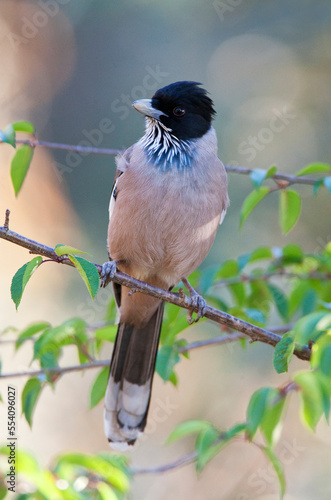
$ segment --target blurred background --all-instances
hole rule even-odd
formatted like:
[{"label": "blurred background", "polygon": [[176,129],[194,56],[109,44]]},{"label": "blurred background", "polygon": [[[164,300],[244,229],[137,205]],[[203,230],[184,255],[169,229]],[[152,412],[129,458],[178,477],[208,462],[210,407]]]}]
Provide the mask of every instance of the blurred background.
[{"label": "blurred background", "polygon": [[[275,164],[281,172],[293,173],[313,161],[330,161],[331,2],[324,0],[250,0],[190,0],[161,2],[150,0],[96,1],[88,0],[0,0],[0,128],[22,119],[34,122],[39,140],[124,149],[143,136],[144,119],[130,107],[132,100],[151,97],[157,89],[180,79],[201,81],[214,99],[217,117],[214,123],[219,140],[219,155],[225,164],[265,169]],[[11,209],[10,229],[49,245],[63,242],[90,252],[95,262],[105,262],[108,206],[115,168],[114,159],[109,156],[58,152],[38,147],[21,194],[15,199],[8,174],[13,151],[9,145],[0,146],[0,218]],[[262,385],[281,385],[289,375],[276,375],[272,367],[272,348],[254,344],[243,350],[235,344],[192,352],[190,361],[181,362],[178,369],[180,383],[176,389],[156,376],[148,430],[131,455],[133,466],[147,467],[168,462],[193,449],[190,441],[164,447],[163,442],[177,423],[189,418],[209,419],[222,428],[244,419],[250,395]],[[294,241],[308,251],[320,250],[331,238],[330,196],[323,192],[313,198],[309,186],[298,189],[303,198],[302,216],[293,232],[282,237],[277,218],[278,196],[269,196],[238,231],[240,206],[253,185],[247,177],[229,174],[231,206],[203,268],[234,258],[261,245],[283,246]],[[197,479],[193,465],[162,475],[134,477],[131,497],[153,500],[173,499],[277,499],[278,483],[259,449],[240,442],[223,451]],[[23,419],[19,420],[19,447],[33,451],[44,466],[51,463],[53,457],[64,451],[100,452],[109,450],[103,431],[102,404],[89,412],[89,388],[97,372],[75,373],[63,377],[57,384],[55,392],[45,389],[35,413],[32,430]],[[76,272],[51,264],[40,269],[29,284],[17,313],[9,297],[10,280],[18,268],[30,259],[26,250],[0,240],[0,331],[10,325],[21,329],[33,321],[46,319],[56,324],[77,315],[89,322],[102,321],[111,291],[102,291],[93,305]],[[289,406],[285,428],[277,450],[284,464],[288,485],[287,499],[330,499],[331,493],[329,477],[331,433],[321,422],[315,436],[298,424],[298,403],[294,396]],[[25,370],[32,355],[28,348],[13,356],[12,346],[2,344],[3,372]],[[216,326],[205,323],[190,330],[188,341],[218,333]],[[77,363],[76,354],[68,349],[62,364]],[[302,362],[294,361],[291,370],[302,369]],[[25,380],[14,379],[19,392]],[[157,418],[161,406],[164,418]],[[111,345],[104,356],[110,356]]]}]

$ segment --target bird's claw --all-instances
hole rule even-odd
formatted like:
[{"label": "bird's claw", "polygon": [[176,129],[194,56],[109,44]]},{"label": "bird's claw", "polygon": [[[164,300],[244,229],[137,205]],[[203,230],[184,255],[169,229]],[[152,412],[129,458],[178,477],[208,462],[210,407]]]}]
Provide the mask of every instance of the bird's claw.
[{"label": "bird's claw", "polygon": [[102,265],[102,269],[100,274],[101,282],[101,287],[106,287],[109,283],[114,277],[116,270],[116,261],[108,261]]},{"label": "bird's claw", "polygon": [[[190,293],[190,295],[192,303],[192,307],[193,309],[188,310],[187,316],[187,320],[189,324],[194,324],[192,323],[197,322],[205,315],[207,304],[204,298],[196,292],[194,293]],[[196,313],[196,318],[193,318],[193,313],[196,308],[198,309]]]},{"label": "bird's claw", "polygon": [[[181,279],[189,292],[192,304],[192,309],[189,309],[187,315],[187,320],[189,324],[196,322],[204,316],[206,312],[207,304],[204,298],[196,292],[196,291],[190,284],[186,278]],[[196,308],[197,310],[195,320],[193,317],[193,313]]]}]

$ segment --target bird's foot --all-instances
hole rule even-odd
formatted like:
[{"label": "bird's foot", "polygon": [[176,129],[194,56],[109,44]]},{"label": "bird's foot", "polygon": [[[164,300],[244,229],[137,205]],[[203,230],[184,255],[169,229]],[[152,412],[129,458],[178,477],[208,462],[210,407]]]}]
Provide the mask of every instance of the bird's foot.
[{"label": "bird's foot", "polygon": [[110,260],[112,261],[108,261],[102,265],[102,270],[100,274],[101,282],[101,287],[105,288],[114,277],[116,271],[117,263],[118,262]]},{"label": "bird's foot", "polygon": [[[188,310],[187,316],[187,320],[189,324],[196,322],[205,315],[207,304],[204,298],[200,295],[198,293],[190,284],[186,278],[183,278],[182,281],[189,292],[192,303],[192,310]],[[196,308],[198,309],[196,313],[197,315],[195,319],[193,317],[193,313]]]}]

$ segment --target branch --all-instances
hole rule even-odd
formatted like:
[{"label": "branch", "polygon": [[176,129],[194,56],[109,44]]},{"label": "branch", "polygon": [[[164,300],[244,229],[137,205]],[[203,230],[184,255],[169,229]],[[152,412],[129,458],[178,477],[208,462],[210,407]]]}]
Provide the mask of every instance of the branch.
[{"label": "branch", "polygon": [[[105,360],[94,360],[88,363],[63,367],[53,367],[35,370],[29,370],[25,371],[0,374],[0,378],[35,377],[43,376],[47,374],[62,375],[66,373],[77,371],[82,371],[87,369],[105,367],[110,365],[110,359]],[[191,342],[177,349],[179,353],[183,354],[192,350],[216,345],[222,345],[247,338],[246,335],[239,333],[229,333],[231,334],[214,337],[200,341]],[[281,333],[285,333],[290,330],[293,325],[290,324],[279,327],[271,328],[269,331]],[[0,340],[0,344],[7,343],[15,344],[15,340],[9,339],[11,340]]]},{"label": "branch", "polygon": [[18,372],[6,373],[1,373],[0,378],[5,378],[30,377],[37,377],[42,376],[46,374],[51,374],[60,376],[65,373],[80,371],[93,368],[105,367],[110,365],[110,359],[106,360],[96,360],[92,362],[76,365],[64,367],[53,367],[35,370],[30,370]]},{"label": "branch", "polygon": [[[229,327],[250,337],[252,342],[257,341],[274,346],[281,340],[281,336],[244,321],[229,314],[218,310],[207,305],[205,317],[218,323]],[[197,312],[198,308],[193,305],[192,299],[183,294],[173,293],[151,285],[131,277],[117,270],[112,281],[138,291],[176,305],[185,309]],[[69,260],[60,261],[53,248],[37,242],[11,231],[8,227],[0,227],[0,238],[4,239],[11,242],[28,249],[30,253],[42,255],[55,262],[67,265],[74,266]],[[312,352],[308,346],[296,346],[294,353],[298,358],[305,360],[309,360]],[[103,266],[95,264],[100,275]]]},{"label": "branch", "polygon": [[169,463],[162,466],[153,467],[149,468],[129,468],[130,473],[134,475],[143,474],[157,474],[169,471],[194,462],[197,458],[197,452],[194,451],[185,455],[174,461]]},{"label": "branch", "polygon": [[[71,151],[82,153],[86,153],[110,155],[112,156],[123,153],[125,150],[117,149],[112,149],[95,147],[91,147],[50,142],[46,141],[41,141],[34,139],[16,139],[16,143],[28,145],[32,147],[44,147],[52,149]],[[276,173],[270,177],[276,181],[284,181],[288,184],[286,185],[297,184],[315,185],[316,179],[304,176],[300,177],[283,173]],[[245,175],[249,175],[254,170],[246,167],[225,165],[226,170],[229,172]],[[278,185],[280,186],[275,189],[280,189],[285,186]],[[325,175],[330,175],[331,171],[329,172],[325,172]],[[0,139],[0,144],[3,143]]]}]

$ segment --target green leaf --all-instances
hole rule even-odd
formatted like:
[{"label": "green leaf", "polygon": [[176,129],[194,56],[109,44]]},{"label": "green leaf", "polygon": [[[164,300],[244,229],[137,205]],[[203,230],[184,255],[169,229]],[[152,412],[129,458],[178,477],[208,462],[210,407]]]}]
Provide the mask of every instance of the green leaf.
[{"label": "green leaf", "polygon": [[35,130],[35,129],[34,125],[30,122],[24,121],[19,121],[21,122],[16,122],[12,124],[13,128],[15,131],[16,132],[25,132],[27,133],[34,134]]},{"label": "green leaf", "polygon": [[42,262],[42,256],[37,256],[29,262],[24,265],[17,271],[12,280],[11,287],[11,297],[15,304],[17,309],[21,301],[22,296],[25,288],[29,280],[34,272]]},{"label": "green leaf", "polygon": [[253,169],[249,175],[251,179],[255,189],[259,189],[261,186],[267,175],[267,170],[261,169]]},{"label": "green leaf", "polygon": [[319,179],[315,181],[313,185],[313,194],[316,196],[322,185],[323,187],[324,183],[324,179]]},{"label": "green leaf", "polygon": [[324,311],[318,311],[303,317],[294,325],[293,330],[295,334],[295,340],[302,344],[307,344],[311,340],[316,341],[321,334],[321,332],[325,331],[331,323],[331,314]]},{"label": "green leaf", "polygon": [[10,144],[11,146],[15,148],[16,146],[16,136],[14,128],[12,124],[10,124],[2,131],[0,131],[0,139],[2,142]]},{"label": "green leaf", "polygon": [[94,335],[95,339],[101,340],[105,340],[110,342],[114,342],[115,340],[118,327],[118,325],[107,325],[107,326],[99,328],[95,331]]},{"label": "green leaf", "polygon": [[203,420],[189,420],[184,422],[183,422],[176,427],[169,436],[166,441],[167,444],[171,443],[177,440],[192,434],[197,434],[203,432],[212,427],[212,425],[210,422]]},{"label": "green leaf", "polygon": [[300,263],[303,261],[304,255],[302,250],[298,245],[294,244],[287,244],[283,249],[282,260],[284,264],[296,263]]},{"label": "green leaf", "polygon": [[42,331],[51,326],[49,322],[39,322],[31,325],[22,331],[18,337],[16,341],[15,347],[16,351],[25,341],[30,339],[34,336],[41,331]]},{"label": "green leaf", "polygon": [[295,346],[294,336],[294,332],[289,332],[284,334],[282,338],[275,347],[273,361],[274,367],[278,374],[283,373],[288,371],[288,366],[290,361],[292,357]]},{"label": "green leaf", "polygon": [[269,178],[273,176],[277,171],[277,166],[271,166],[267,171],[266,179],[267,178]]},{"label": "green leaf", "polygon": [[23,182],[25,178],[31,162],[33,154],[33,149],[28,145],[22,145],[16,152],[12,160],[11,165],[11,178],[15,193],[15,196],[17,196],[22,186]]},{"label": "green leaf", "polygon": [[328,189],[329,193],[331,193],[331,176],[330,176],[323,178],[323,183],[326,188]]},{"label": "green leaf", "polygon": [[271,259],[273,257],[272,250],[268,247],[267,247],[263,246],[265,247],[260,247],[253,251],[251,255],[250,256],[249,262],[253,262],[259,260],[267,259]]},{"label": "green leaf", "polygon": [[220,433],[212,426],[207,429],[199,434],[196,441],[195,448],[197,452],[196,470],[200,473],[210,460],[225,446],[226,442],[223,440],[220,441]]},{"label": "green leaf", "polygon": [[283,469],[283,466],[281,462],[269,447],[268,447],[263,448],[263,449],[265,453],[273,467],[276,473],[279,482],[280,488],[280,500],[283,500],[285,494],[286,488],[286,482]]},{"label": "green leaf", "polygon": [[252,192],[248,195],[244,201],[241,209],[240,222],[240,227],[241,229],[245,221],[248,216],[260,201],[269,193],[270,189],[271,188],[265,187],[261,187],[261,188]]},{"label": "green leaf", "polygon": [[180,358],[177,347],[167,345],[163,345],[159,350],[157,357],[156,366],[156,371],[164,381],[168,381],[173,372],[174,367],[180,360]]},{"label": "green leaf", "polygon": [[98,482],[96,486],[96,489],[100,495],[100,499],[103,500],[118,500],[118,497],[113,490],[111,486],[105,483]]},{"label": "green leaf", "polygon": [[256,432],[264,417],[268,398],[272,389],[267,387],[256,390],[251,397],[247,410],[247,433],[250,439],[254,439],[253,438]]},{"label": "green leaf", "polygon": [[289,299],[289,315],[292,316],[299,307],[300,306],[302,306],[303,299],[306,294],[310,289],[309,285],[307,281],[298,280],[295,283]]},{"label": "green leaf", "polygon": [[121,492],[127,491],[129,487],[129,482],[125,473],[116,466],[112,465],[109,460],[104,459],[101,455],[97,456],[86,455],[79,453],[69,453],[62,456],[58,461],[56,469],[60,469],[68,464],[78,467],[78,471],[83,466],[87,471],[92,472],[117,488]]},{"label": "green leaf", "polygon": [[36,403],[40,394],[42,387],[41,382],[36,378],[30,378],[25,385],[22,394],[22,411],[30,427],[32,426],[32,418]]},{"label": "green leaf", "polygon": [[322,337],[313,345],[312,350],[311,364],[312,368],[315,368],[320,370],[322,374],[331,379],[331,334],[329,333]]},{"label": "green leaf", "polygon": [[234,277],[238,275],[239,271],[238,263],[234,260],[226,260],[222,265],[217,272],[215,276],[215,279],[226,278]]},{"label": "green leaf", "polygon": [[297,176],[301,176],[314,173],[318,173],[331,171],[331,165],[329,165],[324,163],[320,163],[316,162],[318,163],[313,163],[308,165],[295,174]]},{"label": "green leaf", "polygon": [[80,250],[74,247],[67,245],[61,244],[57,244],[54,249],[56,254],[60,257],[64,255],[70,254],[74,255],[78,254],[82,254],[91,255],[86,252]]},{"label": "green leaf", "polygon": [[285,321],[288,320],[288,309],[289,311],[288,303],[287,299],[283,292],[279,288],[269,283],[267,285],[270,291],[274,301],[277,309],[280,315]]},{"label": "green leaf", "polygon": [[109,373],[109,368],[108,366],[103,368],[102,369],[97,376],[92,386],[90,394],[90,409],[91,409],[97,405],[100,401],[104,397],[107,385]]},{"label": "green leaf", "polygon": [[304,424],[311,429],[314,430],[324,411],[323,401],[324,397],[324,389],[322,386],[317,372],[302,372],[295,375],[294,380],[301,390],[301,418]]},{"label": "green leaf", "polygon": [[75,266],[80,274],[87,287],[90,294],[92,298],[94,298],[99,288],[99,275],[96,266],[87,260],[80,257],[76,257],[69,255],[68,257]]},{"label": "green leaf", "polygon": [[260,425],[261,430],[269,446],[274,446],[279,437],[280,433],[280,421],[283,411],[285,403],[285,397],[283,397],[278,389],[272,389],[268,396],[267,403],[264,416]]},{"label": "green leaf", "polygon": [[280,195],[280,214],[279,212],[280,225],[284,234],[288,233],[292,229],[296,223],[300,214],[301,208],[301,199],[299,195],[296,191],[288,189],[282,189]]}]

